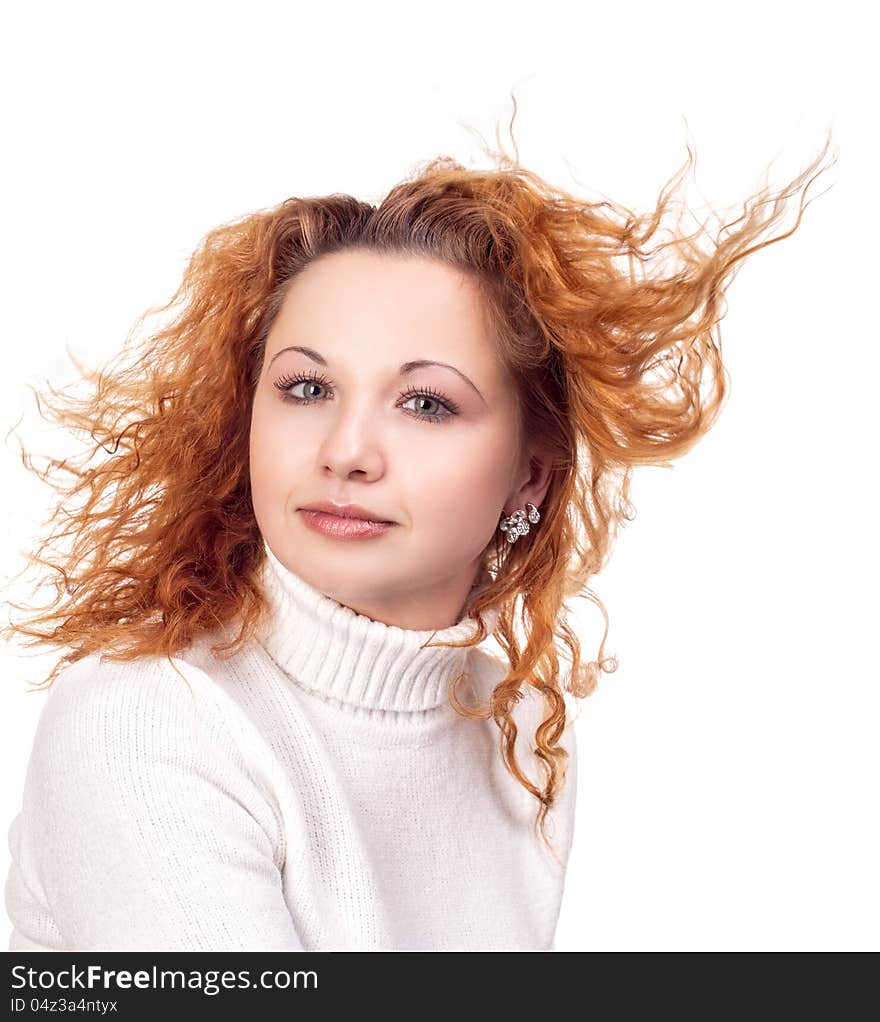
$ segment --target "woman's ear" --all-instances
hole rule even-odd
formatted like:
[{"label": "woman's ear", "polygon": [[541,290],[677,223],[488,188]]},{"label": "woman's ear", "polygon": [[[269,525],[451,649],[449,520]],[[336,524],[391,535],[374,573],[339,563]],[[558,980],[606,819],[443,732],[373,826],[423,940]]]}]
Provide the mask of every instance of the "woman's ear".
[{"label": "woman's ear", "polygon": [[549,487],[551,476],[551,463],[550,456],[544,451],[530,451],[524,456],[522,474],[524,478],[520,486],[510,492],[505,503],[503,513],[507,516],[517,509],[524,508],[527,502],[534,504],[539,510]]}]

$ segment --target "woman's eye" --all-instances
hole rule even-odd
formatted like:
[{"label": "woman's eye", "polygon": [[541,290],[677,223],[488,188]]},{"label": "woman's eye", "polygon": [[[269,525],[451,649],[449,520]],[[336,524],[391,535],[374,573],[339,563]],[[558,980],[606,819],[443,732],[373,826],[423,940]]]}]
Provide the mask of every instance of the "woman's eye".
[{"label": "woman's eye", "polygon": [[[273,384],[282,394],[282,399],[298,405],[308,406],[322,400],[319,394],[315,395],[315,389],[329,388],[329,382],[321,374],[313,373],[284,377]],[[400,395],[400,400],[407,404],[413,400],[439,407],[442,411],[427,411],[418,407],[413,410],[405,409],[416,418],[430,422],[441,422],[455,417],[459,412],[459,407],[449,397],[429,387],[420,389],[411,389]],[[304,393],[300,394],[294,392],[300,385],[304,385]]]},{"label": "woman's eye", "polygon": [[316,387],[328,386],[328,381],[314,373],[309,375],[287,376],[278,380],[274,385],[281,392],[284,399],[297,403],[310,403],[316,399],[314,394],[310,393],[304,396],[300,396],[293,393],[294,388],[302,384],[308,384],[310,390]]},{"label": "woman's eye", "polygon": [[296,382],[291,388],[287,389],[288,395],[291,395],[293,388],[301,385],[302,383],[309,392],[303,394],[298,400],[308,401],[315,400],[317,396],[314,392],[315,388],[319,389],[324,385],[318,382],[310,380]]},{"label": "woman's eye", "polygon": [[[406,397],[406,402],[412,401],[425,403],[436,406],[442,409],[444,406],[444,401],[439,398],[423,392],[416,392],[410,397]],[[445,412],[429,412],[417,406],[415,410],[417,414],[426,418],[434,420],[450,417],[456,413],[447,406]]]}]

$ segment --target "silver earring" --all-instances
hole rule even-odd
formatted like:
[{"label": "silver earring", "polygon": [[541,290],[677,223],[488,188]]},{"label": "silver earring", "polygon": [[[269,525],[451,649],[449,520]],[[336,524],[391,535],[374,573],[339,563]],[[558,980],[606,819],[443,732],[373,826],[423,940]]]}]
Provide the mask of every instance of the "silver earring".
[{"label": "silver earring", "polygon": [[502,515],[499,524],[499,528],[506,533],[508,542],[512,544],[521,536],[528,534],[529,530],[529,522],[536,524],[540,519],[540,513],[533,503],[527,502],[525,510],[519,508],[509,516]]}]

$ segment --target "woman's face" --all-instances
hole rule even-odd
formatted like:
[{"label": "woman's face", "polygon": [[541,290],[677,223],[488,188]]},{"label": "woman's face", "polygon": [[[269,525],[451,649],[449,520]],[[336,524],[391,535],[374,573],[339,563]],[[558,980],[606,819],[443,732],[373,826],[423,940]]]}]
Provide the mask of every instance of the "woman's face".
[{"label": "woman's face", "polygon": [[[250,470],[253,506],[258,526],[273,553],[288,568],[324,594],[374,620],[410,629],[440,629],[458,621],[478,574],[480,555],[495,534],[500,514],[543,499],[548,480],[540,462],[533,480],[528,456],[521,446],[513,384],[494,351],[480,298],[472,280],[453,268],[426,258],[348,250],[319,257],[294,280],[267,340],[263,368],[254,397],[250,437]],[[396,524],[379,536],[347,540],[313,531],[300,508],[322,501],[357,504]],[[439,361],[458,370],[432,364],[406,369],[407,362]]]}]

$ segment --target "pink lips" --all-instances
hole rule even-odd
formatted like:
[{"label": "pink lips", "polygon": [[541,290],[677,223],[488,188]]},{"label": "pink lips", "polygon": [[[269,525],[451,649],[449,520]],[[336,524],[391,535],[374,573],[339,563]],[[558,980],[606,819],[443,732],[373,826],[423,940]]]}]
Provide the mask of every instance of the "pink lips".
[{"label": "pink lips", "polygon": [[370,538],[382,535],[394,528],[396,523],[384,522],[375,522],[357,518],[346,518],[320,511],[300,509],[300,513],[306,525],[312,530],[331,537],[343,539],[357,539]]}]

